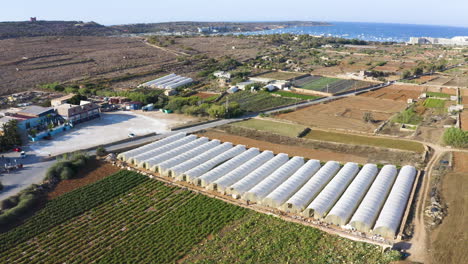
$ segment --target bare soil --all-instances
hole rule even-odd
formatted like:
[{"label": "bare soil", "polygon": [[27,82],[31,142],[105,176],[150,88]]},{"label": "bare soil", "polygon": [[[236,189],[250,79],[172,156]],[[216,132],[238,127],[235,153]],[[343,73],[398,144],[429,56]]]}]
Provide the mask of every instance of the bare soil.
[{"label": "bare soil", "polygon": [[110,175],[119,171],[119,168],[111,165],[111,164],[97,160],[90,160],[86,167],[79,171],[77,176],[75,179],[65,180],[61,181],[55,188],[53,191],[48,193],[47,199],[51,200],[64,194],[86,185],[93,183]]},{"label": "bare soil", "polygon": [[466,131],[468,131],[468,110],[464,110],[461,114],[461,128]]},{"label": "bare soil", "polygon": [[447,174],[443,177],[442,188],[443,196],[444,200],[448,206],[448,214],[444,219],[441,225],[430,234],[430,253],[431,263],[468,263],[468,252],[465,247],[468,243],[468,228],[467,230],[468,220],[466,213],[468,210],[468,193],[466,190],[468,182],[468,153],[455,152],[454,155],[454,169],[452,173]]},{"label": "bare soil", "polygon": [[240,144],[250,148],[250,147],[254,147],[258,148],[263,151],[268,150],[272,151],[276,154],[281,153],[286,153],[292,156],[300,156],[311,159],[326,160],[334,160],[342,162],[355,162],[364,163],[368,160],[364,157],[361,157],[356,155],[334,152],[326,150],[306,148],[305,147],[293,146],[285,144],[278,144],[269,142],[265,140],[254,139],[246,137],[229,134],[225,132],[211,130],[199,135],[214,139],[218,139],[224,142],[230,142],[234,144]]},{"label": "bare soil", "polygon": [[361,94],[360,96],[369,97],[380,99],[389,99],[397,101],[405,102],[409,99],[417,99],[423,91],[423,87],[419,86],[405,85],[390,85],[390,86],[373,91]]},{"label": "bare soil", "polygon": [[[307,126],[348,131],[354,131],[367,133],[371,133],[383,122],[388,119],[394,114],[404,109],[406,105],[405,102],[383,99],[368,98],[361,95],[338,100],[323,104],[315,105],[298,110],[294,112],[280,115],[277,118],[288,120]],[[363,121],[363,116],[365,112],[371,112],[374,122],[371,123]]]},{"label": "bare soil", "polygon": [[111,83],[111,88],[129,88],[172,72],[195,78],[200,60],[191,57],[191,65],[186,65],[182,62],[176,60],[181,50],[193,55],[200,54],[213,58],[229,55],[238,60],[243,60],[254,57],[261,50],[263,41],[259,40],[242,39],[233,37],[220,37],[206,38],[202,37],[182,38],[176,38],[175,44],[163,49],[148,45],[143,38],[133,37],[103,37],[81,36],[68,36],[64,37],[39,37],[8,39],[0,40],[0,46],[2,50],[0,54],[0,80],[0,94],[7,94],[33,88],[40,84],[55,82],[72,82],[82,80],[112,79],[116,77],[143,74],[126,80],[121,80]]}]

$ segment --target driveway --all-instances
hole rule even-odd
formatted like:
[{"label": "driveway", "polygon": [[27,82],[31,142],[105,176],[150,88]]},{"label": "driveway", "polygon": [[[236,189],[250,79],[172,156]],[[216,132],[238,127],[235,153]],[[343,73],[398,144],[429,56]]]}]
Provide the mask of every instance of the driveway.
[{"label": "driveway", "polygon": [[129,132],[138,135],[143,135],[153,133],[161,134],[169,131],[169,126],[175,122],[168,120],[162,120],[136,114],[132,112],[122,111],[117,112],[103,113],[101,118],[77,125],[72,129],[62,134],[57,135],[51,140],[42,140],[30,145],[31,149],[37,153],[37,155],[47,157],[75,151],[77,150],[90,148],[96,146],[106,144],[128,138]]},{"label": "driveway", "polygon": [[5,158],[0,160],[0,166],[4,166],[6,163],[13,164],[22,164],[25,166],[21,169],[14,170],[7,173],[0,173],[0,180],[4,186],[4,188],[0,193],[0,201],[11,196],[28,187],[32,184],[38,184],[42,182],[47,170],[55,161],[44,161],[26,146],[23,150],[27,153],[27,157],[21,160],[19,153],[15,152],[3,153]]}]

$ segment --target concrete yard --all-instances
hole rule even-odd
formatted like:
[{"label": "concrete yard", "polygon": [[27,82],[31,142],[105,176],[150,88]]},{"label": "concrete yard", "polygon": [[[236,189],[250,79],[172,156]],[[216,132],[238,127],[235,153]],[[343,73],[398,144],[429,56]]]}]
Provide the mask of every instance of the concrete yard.
[{"label": "concrete yard", "polygon": [[128,138],[129,132],[139,136],[154,133],[163,133],[169,131],[170,127],[181,123],[181,119],[176,120],[150,117],[127,111],[118,111],[120,112],[103,113],[101,118],[77,125],[71,130],[56,136],[49,140],[43,140],[30,145],[31,148],[37,155],[42,156],[56,155],[97,146],[121,140]]}]

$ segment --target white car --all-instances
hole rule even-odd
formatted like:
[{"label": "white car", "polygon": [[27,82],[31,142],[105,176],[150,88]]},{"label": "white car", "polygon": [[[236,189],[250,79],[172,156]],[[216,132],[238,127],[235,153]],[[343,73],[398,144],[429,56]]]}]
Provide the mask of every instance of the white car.
[{"label": "white car", "polygon": [[129,132],[128,137],[131,138],[135,137],[135,134],[134,133],[130,133]]}]

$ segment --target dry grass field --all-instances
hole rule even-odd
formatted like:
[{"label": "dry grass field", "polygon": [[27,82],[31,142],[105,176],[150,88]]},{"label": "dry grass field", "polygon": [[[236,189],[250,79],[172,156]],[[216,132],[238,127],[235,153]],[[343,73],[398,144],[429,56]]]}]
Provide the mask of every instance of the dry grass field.
[{"label": "dry grass field", "polygon": [[149,45],[141,38],[121,37],[82,37],[43,37],[8,39],[0,40],[0,46],[2,50],[0,54],[0,80],[0,94],[6,94],[34,88],[39,84],[54,82],[67,82],[88,79],[95,79],[112,78],[140,74],[132,78],[111,83],[113,88],[128,88],[171,72],[195,77],[199,67],[197,67],[198,60],[191,57],[192,62],[189,66],[177,60],[181,52],[191,55],[203,54],[211,58],[216,58],[228,55],[239,60],[255,57],[262,47],[261,41],[229,37],[209,38],[176,38],[174,44],[166,48],[160,48]]},{"label": "dry grass field", "polygon": [[423,87],[410,85],[391,85],[384,88],[369,92],[361,94],[360,96],[369,97],[380,99],[389,99],[397,101],[405,102],[409,99],[417,99],[423,91]]},{"label": "dry grass field", "polygon": [[448,214],[444,219],[442,223],[437,229],[432,232],[431,237],[430,255],[431,263],[451,263],[455,264],[462,263],[467,263],[468,257],[468,251],[465,249],[468,242],[468,229],[466,228],[468,224],[468,218],[466,214],[468,210],[468,192],[466,191],[468,182],[468,153],[454,153],[454,168],[453,172],[447,174],[443,177],[442,190],[443,197],[448,206]]},{"label": "dry grass field", "polygon": [[[353,131],[372,133],[381,123],[389,118],[394,114],[405,108],[406,103],[387,99],[378,99],[359,96],[354,96],[324,104],[315,105],[298,110],[294,112],[280,115],[276,117],[312,127],[319,127],[331,129]],[[363,121],[363,114],[370,111],[375,122],[369,123]]]}]

